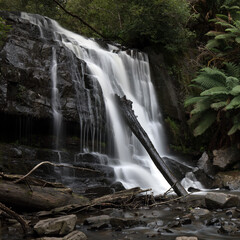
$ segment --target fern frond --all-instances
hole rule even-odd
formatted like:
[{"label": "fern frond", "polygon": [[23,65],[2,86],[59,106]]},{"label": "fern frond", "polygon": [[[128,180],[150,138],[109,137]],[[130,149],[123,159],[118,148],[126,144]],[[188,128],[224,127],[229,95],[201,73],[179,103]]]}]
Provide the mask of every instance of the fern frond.
[{"label": "fern frond", "polygon": [[233,134],[238,130],[240,130],[240,114],[237,114],[233,119],[233,125],[231,129],[229,130],[228,135],[232,135]]},{"label": "fern frond", "polygon": [[240,85],[235,86],[233,89],[232,89],[230,93],[235,96],[240,95]]},{"label": "fern frond", "polygon": [[226,33],[218,35],[214,38],[217,40],[227,40],[235,37],[237,36],[233,33]]},{"label": "fern frond", "polygon": [[240,79],[240,65],[234,64],[236,63],[229,62],[225,62],[224,64],[226,68],[225,72],[228,76],[232,76]]},{"label": "fern frond", "polygon": [[225,109],[228,110],[239,108],[240,108],[240,95],[239,95],[235,97],[231,100],[231,101],[226,107]]},{"label": "fern frond", "polygon": [[236,37],[235,40],[239,45],[240,43],[240,37]]},{"label": "fern frond", "polygon": [[198,96],[200,97],[188,97],[184,102],[184,107],[186,107],[190,105],[195,104],[198,102],[203,100],[207,98],[208,97],[204,97]]},{"label": "fern frond", "polygon": [[226,82],[227,88],[230,90],[234,88],[235,87],[240,84],[240,80],[237,78],[230,76],[231,77],[227,77]]},{"label": "fern frond", "polygon": [[217,69],[206,67],[208,68],[203,68],[197,78],[193,79],[192,82],[194,82],[198,84],[206,89],[209,89],[215,87],[224,87],[226,84],[226,75],[221,71]]},{"label": "fern frond", "polygon": [[228,91],[226,87],[214,87],[212,88],[211,88],[202,92],[200,95],[201,96],[217,95],[222,94],[229,94],[229,89]]},{"label": "fern frond", "polygon": [[202,119],[198,122],[198,126],[194,129],[194,136],[198,136],[202,134],[213,124],[216,119],[216,113],[214,112],[209,112],[207,113],[206,113]]},{"label": "fern frond", "polygon": [[233,134],[237,131],[240,130],[240,122],[239,122],[235,124],[234,124],[230,130],[228,131],[228,135],[232,135]]},{"label": "fern frond", "polygon": [[210,105],[212,109],[216,110],[217,111],[221,108],[225,107],[227,104],[227,102],[226,101],[222,101],[220,102],[214,103]]},{"label": "fern frond", "polygon": [[196,88],[200,90],[204,90],[207,89],[202,86],[197,84],[190,84],[187,86],[191,87]]},{"label": "fern frond", "polygon": [[192,115],[200,113],[205,111],[209,109],[211,104],[211,103],[208,98],[206,99],[205,99],[196,103],[194,106],[194,108],[191,112]]},{"label": "fern frond", "polygon": [[210,31],[204,35],[208,36],[213,37],[217,36],[221,34],[224,34],[224,32],[214,31]]},{"label": "fern frond", "polygon": [[216,39],[211,39],[211,41],[210,39],[206,45],[206,48],[211,49],[218,48],[220,45],[219,41],[215,40]]}]

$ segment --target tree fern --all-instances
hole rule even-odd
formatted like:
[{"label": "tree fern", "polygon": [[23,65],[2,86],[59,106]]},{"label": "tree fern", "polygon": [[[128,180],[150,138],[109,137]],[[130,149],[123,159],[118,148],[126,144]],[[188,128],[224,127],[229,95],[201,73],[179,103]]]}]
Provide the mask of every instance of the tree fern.
[{"label": "tree fern", "polygon": [[198,126],[194,129],[194,136],[198,136],[202,134],[215,122],[216,118],[216,113],[214,112],[209,112],[205,114],[203,118],[198,122]]},{"label": "tree fern", "polygon": [[240,95],[239,95],[235,97],[231,100],[231,102],[226,106],[226,110],[237,109],[235,108],[240,108]]},{"label": "tree fern", "polygon": [[240,79],[240,65],[235,63],[229,62],[225,62],[224,64],[226,69],[225,72],[228,76],[232,76],[237,78]]},{"label": "tree fern", "polygon": [[200,96],[201,97],[189,97],[185,100],[184,105],[186,107],[190,105],[195,104],[200,101],[202,101],[202,100],[207,98],[208,97],[204,97]]},{"label": "tree fern", "polygon": [[212,109],[216,110],[214,111],[219,111],[217,110],[221,109],[227,105],[227,101],[219,101],[221,102],[213,103],[210,105]]},{"label": "tree fern", "polygon": [[233,119],[233,124],[232,128],[228,131],[228,135],[232,135],[233,134],[237,131],[240,130],[240,114],[236,115]]},{"label": "tree fern", "polygon": [[201,96],[209,96],[213,95],[226,94],[226,95],[230,93],[229,92],[226,87],[215,87],[211,88],[202,92],[200,95]]},{"label": "tree fern", "polygon": [[191,112],[192,115],[203,112],[210,108],[211,102],[210,103],[209,99],[204,99],[198,102],[194,105],[194,108]]}]

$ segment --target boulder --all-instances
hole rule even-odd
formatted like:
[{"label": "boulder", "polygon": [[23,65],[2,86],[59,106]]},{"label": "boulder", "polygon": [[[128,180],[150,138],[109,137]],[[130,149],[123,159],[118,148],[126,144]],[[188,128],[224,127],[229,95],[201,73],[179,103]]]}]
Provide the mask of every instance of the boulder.
[{"label": "boulder", "polygon": [[239,161],[240,159],[240,150],[236,148],[232,147],[231,148],[216,150],[213,151],[213,165],[217,167],[222,170],[226,170],[230,167],[235,163]]},{"label": "boulder", "polygon": [[34,239],[37,240],[87,240],[87,236],[84,233],[77,230],[75,231],[74,231],[70,233],[62,238],[63,237],[58,238],[60,237],[45,237]]},{"label": "boulder", "polygon": [[208,209],[211,209],[226,208],[239,206],[240,203],[239,198],[238,196],[229,194],[221,193],[217,193],[217,192],[215,193],[207,193],[205,197],[205,202]]},{"label": "boulder", "polygon": [[51,218],[43,220],[40,220],[34,227],[35,232],[39,235],[41,236],[44,235],[55,236],[57,235],[62,236],[72,232],[75,227],[77,219],[77,216],[75,215],[66,215],[68,216],[64,216],[55,218]]},{"label": "boulder", "polygon": [[194,236],[179,236],[178,238],[177,236],[175,240],[198,240],[198,238]]},{"label": "boulder", "polygon": [[194,208],[196,209],[192,209],[191,212],[195,217],[203,217],[210,214],[210,211],[208,209],[198,208]]},{"label": "boulder", "polygon": [[226,188],[230,190],[236,190],[240,189],[240,171],[236,171],[238,170],[234,171],[220,172],[215,176],[214,186],[220,188]]},{"label": "boulder", "polygon": [[107,215],[99,215],[101,216],[96,216],[85,219],[84,224],[86,225],[90,225],[90,229],[101,229],[109,227],[110,223],[110,221],[111,217]]},{"label": "boulder", "polygon": [[74,231],[70,233],[63,238],[63,240],[87,240],[87,236],[82,232],[77,230],[75,231]]}]

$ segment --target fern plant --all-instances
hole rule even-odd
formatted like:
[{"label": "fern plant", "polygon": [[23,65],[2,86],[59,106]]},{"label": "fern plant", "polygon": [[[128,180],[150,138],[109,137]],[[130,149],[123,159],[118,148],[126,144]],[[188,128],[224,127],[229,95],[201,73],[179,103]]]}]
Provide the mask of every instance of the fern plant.
[{"label": "fern plant", "polygon": [[199,93],[195,96],[188,97],[185,101],[185,107],[191,106],[192,104],[193,108],[190,113],[191,117],[189,122],[194,128],[194,135],[198,136],[204,133],[211,126],[215,123],[217,124],[221,124],[219,115],[225,118],[231,127],[228,131],[228,135],[232,135],[238,130],[240,130],[240,114],[236,114],[236,112],[239,112],[240,106],[240,66],[232,63],[225,63],[225,70],[221,70],[216,68],[211,68],[207,67],[202,69],[200,73],[196,78],[192,80],[192,87],[197,88]]}]

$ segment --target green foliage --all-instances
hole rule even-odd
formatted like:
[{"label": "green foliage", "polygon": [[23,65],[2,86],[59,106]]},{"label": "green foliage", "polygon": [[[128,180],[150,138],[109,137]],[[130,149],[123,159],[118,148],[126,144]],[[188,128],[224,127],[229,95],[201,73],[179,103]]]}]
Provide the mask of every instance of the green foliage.
[{"label": "green foliage", "polygon": [[[186,48],[188,41],[192,34],[186,27],[188,21],[190,17],[190,11],[189,6],[186,0],[125,0],[121,1],[117,0],[94,0],[90,1],[84,0],[69,0],[67,3],[66,8],[71,12],[82,17],[87,22],[92,26],[110,39],[116,40],[123,39],[125,44],[132,46],[141,48],[150,45],[157,44],[162,46],[167,51],[172,53],[181,52]],[[88,36],[94,36],[92,32],[85,26],[80,24],[67,16],[61,21],[65,26],[70,26],[73,31],[76,31]]]},{"label": "green foliage", "polygon": [[[214,123],[222,125],[218,118],[220,113],[225,119],[227,111],[231,116],[235,116],[236,112],[240,107],[240,79],[232,76],[228,76],[223,70],[208,68],[203,68],[197,78],[192,80],[195,84],[201,86],[202,90],[198,96],[193,97],[189,97],[185,102],[185,108],[193,104],[193,109],[191,112],[191,118],[190,124],[194,125],[194,135],[197,136],[202,134]],[[236,72],[233,64],[226,64],[233,69],[233,76]],[[232,130],[227,133],[231,134],[237,132]],[[224,127],[228,127],[229,123],[227,126],[221,126]],[[229,67],[227,71],[229,74]]]},{"label": "green foliage", "polygon": [[[0,8],[1,10],[14,11],[22,11],[26,12],[35,13],[47,16],[52,18],[59,19],[60,17],[60,12],[58,7],[54,1],[52,0],[0,0]],[[61,3],[63,4],[67,1],[65,0],[57,0]]]},{"label": "green foliage", "polygon": [[6,24],[6,21],[0,17],[0,47],[2,46],[6,38],[8,33],[11,28],[11,26]]}]

